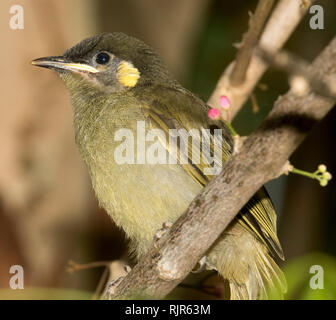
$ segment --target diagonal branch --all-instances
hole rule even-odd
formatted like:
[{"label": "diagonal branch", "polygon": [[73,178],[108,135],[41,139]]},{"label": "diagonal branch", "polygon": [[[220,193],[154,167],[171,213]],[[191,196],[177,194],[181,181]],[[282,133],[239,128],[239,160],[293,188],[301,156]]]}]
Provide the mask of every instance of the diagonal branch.
[{"label": "diagonal branch", "polygon": [[231,84],[235,86],[239,85],[244,82],[246,74],[247,69],[249,65],[254,48],[257,44],[265,23],[270,13],[274,3],[274,0],[259,0],[257,6],[256,10],[254,14],[250,16],[249,27],[248,31],[243,35],[243,39],[239,49],[236,56],[236,62],[231,73],[230,78]]},{"label": "diagonal branch", "polygon": [[[297,79],[307,90],[311,89],[315,92],[323,96],[331,98],[336,98],[336,79],[325,79],[320,77],[315,73],[313,71],[309,63],[303,59],[296,56],[284,50],[273,54],[261,48],[256,48],[256,54],[262,58],[265,62],[274,67],[280,70],[286,72],[289,76],[296,77],[292,79]],[[292,82],[295,84],[295,81]]]},{"label": "diagonal branch", "polygon": [[[287,160],[312,128],[314,124],[322,119],[333,106],[336,100],[322,97],[314,93],[309,93],[303,96],[298,96],[290,91],[277,100],[272,111],[259,128],[244,141],[239,152],[232,156],[223,169],[220,175],[210,181],[203,190],[190,205],[186,212],[179,218],[166,235],[157,242],[118,286],[112,298],[119,299],[133,296],[137,293],[163,299],[192,269],[202,256],[228,225],[243,206],[262,185],[283,173],[283,168]],[[322,78],[336,75],[336,36],[327,47],[313,63],[312,70]]]},{"label": "diagonal branch", "polygon": [[[259,45],[270,52],[275,52],[282,48],[299,23],[309,7],[315,0],[300,1],[286,0],[280,0],[272,13],[260,38]],[[232,120],[249,97],[260,79],[267,69],[267,64],[253,53],[247,69],[246,74],[245,81],[238,86],[233,86],[230,80],[230,76],[236,62],[232,62],[223,73],[208,101],[209,105],[214,108],[220,108],[220,95],[226,95],[229,99],[231,103],[229,118],[228,120]]]}]

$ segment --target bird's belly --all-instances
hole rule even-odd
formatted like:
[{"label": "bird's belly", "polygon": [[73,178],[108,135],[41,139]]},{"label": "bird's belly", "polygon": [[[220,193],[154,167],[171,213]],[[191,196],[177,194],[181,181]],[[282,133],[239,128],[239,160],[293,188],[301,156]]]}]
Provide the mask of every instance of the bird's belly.
[{"label": "bird's belly", "polygon": [[115,164],[111,167],[97,166],[90,169],[93,184],[97,197],[101,205],[111,216],[117,225],[123,228],[127,235],[134,243],[133,248],[137,256],[140,256],[146,252],[150,245],[157,230],[161,228],[163,223],[167,221],[174,222],[186,209],[195,196],[200,192],[201,188],[184,170],[180,165],[153,165],[145,164],[121,165]]}]

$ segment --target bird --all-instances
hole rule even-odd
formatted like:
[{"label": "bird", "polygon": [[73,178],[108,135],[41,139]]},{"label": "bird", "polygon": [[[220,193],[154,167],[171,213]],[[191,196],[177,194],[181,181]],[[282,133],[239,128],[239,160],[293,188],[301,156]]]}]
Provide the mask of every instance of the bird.
[{"label": "bird", "polygon": [[[33,65],[54,70],[59,74],[69,92],[74,113],[74,124],[75,140],[80,154],[87,166],[94,191],[99,203],[128,237],[130,245],[130,253],[138,260],[148,251],[158,230],[167,222],[174,223],[183,213],[191,202],[216,173],[212,171],[215,163],[224,165],[233,152],[233,138],[227,125],[222,121],[210,119],[208,113],[210,107],[201,99],[181,85],[171,74],[159,54],[148,45],[134,37],[118,32],[106,32],[85,39],[66,51],[63,55],[39,58],[32,61]],[[276,211],[266,190],[263,186],[254,195],[206,253],[206,267],[217,271],[229,283],[231,299],[268,299],[272,289],[282,298],[286,290],[286,278],[274,259],[284,259],[284,254],[277,236]],[[194,133],[196,150],[191,150],[188,137],[175,134],[181,132],[205,132],[204,140]],[[211,150],[215,157],[205,156],[199,161],[193,161],[193,156],[204,149]],[[178,161],[166,161],[177,155]]]}]

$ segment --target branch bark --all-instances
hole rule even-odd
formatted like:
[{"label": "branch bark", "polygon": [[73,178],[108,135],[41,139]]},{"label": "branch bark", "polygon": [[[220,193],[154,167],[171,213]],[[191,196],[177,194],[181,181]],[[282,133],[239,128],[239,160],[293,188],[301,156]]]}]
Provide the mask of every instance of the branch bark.
[{"label": "branch bark", "polygon": [[254,48],[257,44],[265,23],[270,13],[274,3],[274,0],[259,0],[254,14],[250,18],[248,31],[244,34],[242,42],[236,56],[236,62],[230,77],[231,84],[235,86],[239,85],[244,82],[246,74],[247,69],[249,65]]},{"label": "branch bark", "polygon": [[[166,235],[157,242],[118,286],[112,298],[119,299],[134,297],[138,294],[158,298],[162,298],[172,290],[192,269],[202,256],[228,225],[243,206],[262,185],[283,173],[283,168],[287,160],[312,128],[314,124],[323,118],[335,103],[335,99],[325,98],[311,92],[303,96],[298,96],[290,91],[277,100],[272,111],[259,128],[244,141],[239,153],[233,155],[224,167],[220,175],[210,181],[190,205],[186,212],[179,218]],[[322,78],[336,75],[336,36],[323,52],[315,60],[312,66],[313,71]]]},{"label": "branch bark", "polygon": [[[305,14],[309,7],[315,0],[300,1],[284,0],[280,0],[271,15],[262,34],[259,42],[259,46],[273,53],[281,49]],[[224,94],[230,99],[231,104],[230,111],[228,115],[228,120],[232,120],[249,97],[260,79],[267,69],[267,64],[261,59],[257,55],[253,54],[247,69],[246,74],[245,81],[238,86],[231,85],[230,77],[236,62],[232,62],[226,69],[219,80],[214,91],[208,101],[209,106],[219,109],[220,105],[220,96]]]}]

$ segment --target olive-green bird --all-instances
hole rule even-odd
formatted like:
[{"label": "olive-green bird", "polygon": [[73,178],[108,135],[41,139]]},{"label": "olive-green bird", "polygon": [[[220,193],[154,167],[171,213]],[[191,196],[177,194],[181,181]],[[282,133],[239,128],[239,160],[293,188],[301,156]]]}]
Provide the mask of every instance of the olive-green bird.
[{"label": "olive-green bird", "polygon": [[[193,156],[202,149],[215,150],[215,128],[221,129],[220,160],[225,162],[231,154],[233,142],[230,132],[224,123],[210,120],[207,115],[209,108],[204,102],[180,85],[170,74],[158,54],[146,44],[122,33],[104,33],[84,40],[60,56],[35,59],[32,64],[56,70],[69,89],[74,110],[75,139],[81,155],[87,165],[95,192],[100,204],[129,237],[132,250],[139,259],[150,247],[156,233],[166,221],[174,222],[187,208],[190,203],[212,177],[205,169],[211,167],[215,160],[205,156],[198,162],[193,160]],[[266,299],[270,289],[275,288],[281,294],[286,291],[286,280],[272,257],[276,254],[283,259],[283,253],[276,232],[276,213],[266,192],[263,187],[252,198],[206,254],[207,268],[216,269],[230,284],[231,299]],[[157,153],[162,154],[162,148],[170,155],[179,153],[179,161],[175,164],[170,162],[148,161],[142,149],[139,134],[139,124],[145,123],[146,132],[153,130],[152,143],[157,149]],[[188,143],[185,137],[181,137],[175,148],[160,133],[164,132],[167,138],[179,129],[194,130],[211,129],[208,139],[200,141],[198,150],[182,148],[183,142]],[[181,161],[184,155],[188,161]]]}]

